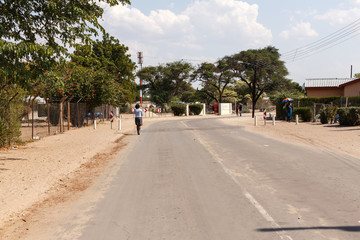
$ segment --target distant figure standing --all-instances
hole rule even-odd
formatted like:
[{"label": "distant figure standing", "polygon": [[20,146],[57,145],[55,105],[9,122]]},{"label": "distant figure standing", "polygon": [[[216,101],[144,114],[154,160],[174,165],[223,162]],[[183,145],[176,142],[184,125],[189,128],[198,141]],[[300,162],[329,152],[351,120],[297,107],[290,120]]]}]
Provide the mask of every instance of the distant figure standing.
[{"label": "distant figure standing", "polygon": [[239,114],[239,106],[236,106],[236,116],[240,115]]},{"label": "distant figure standing", "polygon": [[242,115],[242,111],[243,105],[241,102],[239,105],[239,113],[241,117]]},{"label": "distant figure standing", "polygon": [[293,105],[290,101],[286,106],[287,120],[289,122],[290,122],[292,118],[293,109]]},{"label": "distant figure standing", "polygon": [[136,103],[134,112],[135,118],[135,123],[137,127],[137,134],[140,135],[140,130],[142,125],[142,121],[143,113],[141,108],[140,110],[140,106],[141,105],[137,104]]}]

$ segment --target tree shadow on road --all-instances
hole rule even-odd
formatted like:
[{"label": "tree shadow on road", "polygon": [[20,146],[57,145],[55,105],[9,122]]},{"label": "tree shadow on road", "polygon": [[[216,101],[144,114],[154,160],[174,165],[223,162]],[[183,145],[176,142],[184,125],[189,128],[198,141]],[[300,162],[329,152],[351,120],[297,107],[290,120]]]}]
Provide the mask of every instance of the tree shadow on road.
[{"label": "tree shadow on road", "polygon": [[4,157],[6,158],[0,158],[0,161],[25,161],[28,159],[20,158],[8,158]]},{"label": "tree shadow on road", "polygon": [[360,226],[342,226],[326,227],[321,226],[317,227],[299,227],[281,228],[263,228],[257,229],[257,231],[262,232],[269,232],[292,231],[311,230],[337,230],[349,232],[360,232]]}]

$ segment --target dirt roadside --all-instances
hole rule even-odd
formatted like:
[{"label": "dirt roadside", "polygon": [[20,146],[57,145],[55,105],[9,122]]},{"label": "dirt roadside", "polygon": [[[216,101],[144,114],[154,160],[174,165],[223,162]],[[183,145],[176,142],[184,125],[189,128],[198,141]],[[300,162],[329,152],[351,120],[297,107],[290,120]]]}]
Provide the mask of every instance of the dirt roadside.
[{"label": "dirt roadside", "polygon": [[[96,130],[91,127],[73,130],[63,134],[47,137],[22,147],[17,150],[0,151],[0,199],[2,207],[0,209],[0,239],[21,239],[33,225],[42,209],[51,207],[62,202],[70,201],[76,197],[76,193],[83,191],[93,184],[96,178],[102,174],[113,159],[114,155],[129,144],[129,135],[135,135],[136,131],[134,127],[133,118],[122,118],[122,130],[110,129],[110,122],[98,124]],[[323,125],[316,123],[303,123],[297,124],[278,121],[274,127],[269,121],[265,127],[262,121],[255,128],[253,119],[248,114],[242,117],[220,118],[225,122],[236,127],[243,127],[247,130],[256,132],[272,138],[296,144],[304,144],[325,150],[360,157],[360,127],[341,127],[337,125]],[[144,118],[144,124],[148,125],[155,121],[185,119],[184,118]]]}]

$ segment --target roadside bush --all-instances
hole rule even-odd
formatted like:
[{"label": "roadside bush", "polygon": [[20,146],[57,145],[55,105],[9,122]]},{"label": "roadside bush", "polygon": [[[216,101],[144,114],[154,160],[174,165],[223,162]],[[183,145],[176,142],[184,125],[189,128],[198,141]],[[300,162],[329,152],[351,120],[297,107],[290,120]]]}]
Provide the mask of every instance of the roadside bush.
[{"label": "roadside bush", "polygon": [[181,115],[185,114],[186,110],[186,105],[184,104],[173,104],[175,105],[171,105],[171,109],[173,112],[175,116],[181,116]]},{"label": "roadside bush", "polygon": [[0,148],[10,146],[8,145],[17,142],[21,133],[20,129],[21,125],[21,121],[20,120],[23,112],[24,106],[22,99],[18,98],[11,102],[9,108],[9,101],[2,99],[0,95]]},{"label": "roadside bush", "polygon": [[322,109],[320,112],[320,122],[323,124],[328,124],[329,120],[327,114],[326,109]]},{"label": "roadside bush", "polygon": [[195,115],[198,115],[202,112],[203,108],[203,104],[190,104],[189,107],[189,109],[191,112],[192,113]]},{"label": "roadside bush", "polygon": [[7,121],[0,116],[0,148],[6,146],[8,142],[11,137],[11,132],[8,126],[8,125]]},{"label": "roadside bush", "polygon": [[339,116],[339,121],[340,125],[352,126],[356,125],[360,125],[360,107],[351,107],[347,108],[339,108],[338,112]]},{"label": "roadside bush", "polygon": [[338,111],[338,107],[336,106],[329,106],[321,110],[320,115],[320,120],[322,124],[328,124],[330,121],[331,125],[334,121],[335,117],[336,116]]},{"label": "roadside bush", "polygon": [[311,107],[295,107],[293,112],[293,116],[297,115],[295,114],[299,115],[299,118],[303,121],[308,122],[312,120],[313,116],[313,109],[312,111]]}]

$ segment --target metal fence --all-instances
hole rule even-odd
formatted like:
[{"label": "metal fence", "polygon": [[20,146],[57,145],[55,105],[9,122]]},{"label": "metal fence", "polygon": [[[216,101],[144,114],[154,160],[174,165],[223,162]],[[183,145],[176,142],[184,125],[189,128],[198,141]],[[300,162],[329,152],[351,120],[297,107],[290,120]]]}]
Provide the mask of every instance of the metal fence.
[{"label": "metal fence", "polygon": [[95,119],[99,121],[104,121],[110,117],[110,112],[115,110],[114,106],[107,105],[103,105],[95,108],[92,113],[85,103],[73,102],[56,102],[47,104],[35,103],[26,107],[29,110],[27,115],[21,119],[21,140],[38,139],[45,136],[52,135],[68,131],[72,128],[79,128],[93,124]]}]

